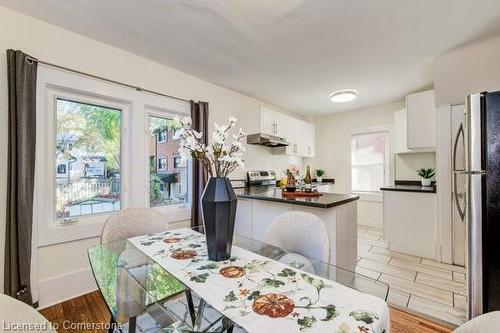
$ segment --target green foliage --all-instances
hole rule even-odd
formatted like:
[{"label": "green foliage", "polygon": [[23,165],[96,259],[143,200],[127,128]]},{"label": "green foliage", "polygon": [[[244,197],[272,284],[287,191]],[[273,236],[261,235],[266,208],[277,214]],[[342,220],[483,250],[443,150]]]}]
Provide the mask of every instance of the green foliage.
[{"label": "green foliage", "polygon": [[435,170],[434,168],[430,168],[426,169],[427,168],[422,168],[418,170],[417,169],[417,174],[421,177],[425,179],[429,179],[433,177],[435,174]]},{"label": "green foliage", "polygon": [[323,169],[317,169],[315,170],[315,174],[317,177],[321,177],[327,172]]},{"label": "green foliage", "polygon": [[234,291],[230,291],[229,294],[227,294],[224,298],[224,302],[233,302],[238,300],[238,299],[235,294]]},{"label": "green foliage", "polygon": [[296,271],[293,270],[288,268],[284,268],[280,273],[276,274],[281,277],[285,277],[294,276],[296,275]]},{"label": "green foliage", "polygon": [[196,269],[201,270],[206,270],[217,269],[219,267],[218,264],[211,262],[213,263],[210,263],[203,265]]},{"label": "green foliage", "polygon": [[258,291],[254,291],[247,297],[247,301],[248,299],[249,301],[257,299],[257,298],[261,296],[260,291],[256,290]]},{"label": "green foliage", "polygon": [[282,286],[286,284],[282,281],[274,279],[268,278],[264,278],[263,280],[262,278],[262,283],[269,287],[280,288],[278,287]]},{"label": "green foliage", "polygon": [[201,283],[205,283],[207,278],[208,278],[209,274],[210,273],[202,273],[204,274],[195,275],[197,276],[192,276],[190,279],[190,281]]},{"label": "green foliage", "polygon": [[357,321],[361,321],[368,325],[373,323],[374,321],[379,319],[376,313],[369,311],[353,311],[348,315],[353,318]]},{"label": "green foliage", "polygon": [[336,309],[335,305],[329,305],[324,308],[326,311],[326,317],[323,319],[320,320],[324,321],[329,321],[335,318],[339,315],[338,311]]},{"label": "green foliage", "polygon": [[307,329],[312,327],[317,320],[314,316],[309,316],[311,317],[306,316],[305,317],[297,320],[297,323],[300,327],[299,331],[303,331]]}]

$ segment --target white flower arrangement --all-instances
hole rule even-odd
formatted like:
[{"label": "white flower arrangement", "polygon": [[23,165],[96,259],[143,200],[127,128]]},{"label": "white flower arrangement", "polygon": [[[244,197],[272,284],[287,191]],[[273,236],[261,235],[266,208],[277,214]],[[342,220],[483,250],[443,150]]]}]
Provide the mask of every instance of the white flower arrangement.
[{"label": "white flower arrangement", "polygon": [[174,139],[180,139],[180,144],[179,153],[181,157],[181,162],[184,163],[190,157],[198,159],[202,164],[207,175],[211,177],[226,177],[239,166],[244,168],[243,153],[246,150],[241,141],[247,134],[240,128],[238,132],[232,135],[233,140],[230,145],[226,144],[226,140],[228,139],[230,132],[235,126],[237,119],[233,117],[229,117],[229,125],[225,126],[221,126],[214,122],[215,131],[212,134],[212,145],[205,145],[202,141],[203,133],[195,130],[191,127],[192,121],[190,117],[185,117],[181,119],[177,116],[174,120],[182,126],[175,134]]}]

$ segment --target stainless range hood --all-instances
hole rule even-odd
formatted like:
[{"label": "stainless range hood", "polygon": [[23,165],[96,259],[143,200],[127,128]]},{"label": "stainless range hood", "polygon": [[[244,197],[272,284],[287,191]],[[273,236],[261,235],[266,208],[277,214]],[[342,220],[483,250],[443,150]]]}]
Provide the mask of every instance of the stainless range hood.
[{"label": "stainless range hood", "polygon": [[256,133],[254,134],[247,135],[247,144],[262,145],[262,146],[273,147],[279,147],[288,146],[291,144],[287,142],[285,138],[280,137],[262,133]]}]

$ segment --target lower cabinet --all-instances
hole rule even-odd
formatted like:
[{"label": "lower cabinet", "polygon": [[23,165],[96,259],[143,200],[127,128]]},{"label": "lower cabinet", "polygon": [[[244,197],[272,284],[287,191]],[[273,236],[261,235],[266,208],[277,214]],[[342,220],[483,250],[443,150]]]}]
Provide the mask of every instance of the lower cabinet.
[{"label": "lower cabinet", "polygon": [[342,205],[330,208],[318,208],[268,201],[239,198],[238,202],[235,225],[235,234],[241,236],[253,239],[262,242],[274,219],[278,216],[289,211],[304,211],[315,215],[319,217],[325,222],[330,244],[330,263],[346,269],[353,271],[355,268],[357,257],[357,201],[350,202]]},{"label": "lower cabinet", "polygon": [[437,224],[437,199],[435,193],[402,192],[400,191],[384,191],[384,239],[389,242],[389,248],[394,251],[412,255],[419,256],[431,259],[439,259],[438,255]]},{"label": "lower cabinet", "polygon": [[239,198],[237,204],[237,208],[235,222],[235,229],[234,233],[248,238],[253,239],[252,216],[252,206],[253,200],[243,198]]}]

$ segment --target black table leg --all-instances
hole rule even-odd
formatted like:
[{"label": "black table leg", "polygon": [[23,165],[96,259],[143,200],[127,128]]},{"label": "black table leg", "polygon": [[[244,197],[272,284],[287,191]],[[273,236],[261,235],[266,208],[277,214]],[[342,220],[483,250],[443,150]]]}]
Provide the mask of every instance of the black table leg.
[{"label": "black table leg", "polygon": [[194,307],[194,303],[192,297],[191,290],[187,289],[185,292],[187,300],[188,309],[191,317],[193,327],[194,327],[196,320],[196,315]]}]

